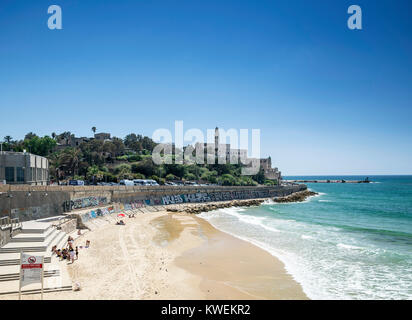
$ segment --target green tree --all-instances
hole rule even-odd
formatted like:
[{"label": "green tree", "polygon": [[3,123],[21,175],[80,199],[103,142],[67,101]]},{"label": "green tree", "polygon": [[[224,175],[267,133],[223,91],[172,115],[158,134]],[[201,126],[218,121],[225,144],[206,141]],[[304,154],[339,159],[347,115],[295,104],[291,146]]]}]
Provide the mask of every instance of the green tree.
[{"label": "green tree", "polygon": [[166,178],[166,180],[170,181],[174,180],[178,180],[178,178],[174,175],[170,173],[171,174],[167,174],[165,178]]},{"label": "green tree", "polygon": [[194,174],[190,173],[186,173],[184,177],[186,180],[191,181],[196,180],[196,176]]},{"label": "green tree", "polygon": [[164,166],[166,170],[166,174],[168,174],[170,173],[180,178],[183,178],[186,172],[186,166],[179,164],[165,164]]},{"label": "green tree", "polygon": [[49,170],[51,174],[52,178],[54,178],[59,185],[59,181],[61,169],[61,164],[62,164],[60,155],[57,153],[53,153],[48,157],[49,161]]},{"label": "green tree", "polygon": [[41,138],[35,135],[29,134],[25,136],[33,136],[29,139],[25,139],[23,143],[24,147],[30,151],[31,153],[42,156],[47,156],[52,152],[56,145],[56,141],[50,137],[49,136],[45,136]]},{"label": "green tree", "polygon": [[156,168],[152,160],[152,159],[147,158],[149,159],[145,159],[139,162],[133,163],[132,168],[132,172],[135,173],[141,173],[147,176],[155,175],[156,173]]},{"label": "green tree", "polygon": [[70,175],[74,175],[73,176],[78,174],[79,166],[81,160],[82,154],[79,148],[73,148],[69,147],[69,148],[64,149],[62,153],[61,154],[61,162],[62,164],[70,174]]},{"label": "green tree", "polygon": [[256,181],[257,183],[262,184],[265,182],[264,169],[262,168],[261,167],[259,171],[256,175],[252,176],[252,179]]},{"label": "green tree", "polygon": [[236,184],[236,178],[229,174],[224,174],[217,179],[218,183],[224,186],[232,186]]}]

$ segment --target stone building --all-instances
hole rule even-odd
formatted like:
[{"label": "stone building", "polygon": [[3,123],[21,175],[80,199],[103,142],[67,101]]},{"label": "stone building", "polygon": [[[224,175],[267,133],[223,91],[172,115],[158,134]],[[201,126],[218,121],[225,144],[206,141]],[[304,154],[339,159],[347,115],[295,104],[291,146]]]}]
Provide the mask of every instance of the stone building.
[{"label": "stone building", "polygon": [[110,140],[111,138],[111,134],[109,133],[96,133],[98,134],[94,134],[94,138],[98,140]]},{"label": "stone building", "polygon": [[81,143],[90,141],[90,138],[84,137],[75,137],[74,135],[70,135],[72,136],[62,138],[57,141],[57,145],[56,149],[59,150],[64,149],[68,147],[79,147]]},{"label": "stone building", "polygon": [[212,152],[216,158],[223,159],[223,162],[228,163],[236,164],[241,163],[241,159],[247,159],[247,150],[231,148],[231,143],[221,143],[223,142],[219,133],[219,128],[217,127],[215,128],[214,143],[204,143],[204,149],[205,157]]},{"label": "stone building", "polygon": [[277,170],[279,169],[277,168],[272,168],[271,157],[269,157],[265,159],[260,159],[260,165],[262,169],[263,167],[265,177],[266,179],[271,180],[277,181],[278,185],[280,185],[281,179],[281,172]]},{"label": "stone building", "polygon": [[0,181],[6,181],[7,184],[17,184],[40,185],[47,185],[49,181],[49,163],[47,158],[25,152],[0,152]]}]

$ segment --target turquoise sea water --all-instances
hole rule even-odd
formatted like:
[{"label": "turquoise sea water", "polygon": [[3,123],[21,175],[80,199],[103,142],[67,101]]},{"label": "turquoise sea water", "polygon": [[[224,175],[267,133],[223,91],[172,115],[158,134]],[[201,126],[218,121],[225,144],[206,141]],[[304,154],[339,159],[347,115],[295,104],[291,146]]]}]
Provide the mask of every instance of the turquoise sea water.
[{"label": "turquoise sea water", "polygon": [[[412,176],[368,176],[375,183],[365,184],[308,184],[308,188],[321,194],[301,203],[283,204],[267,203],[259,207],[249,208],[230,208],[204,213],[200,215],[217,228],[258,245],[283,261],[287,270],[302,286],[305,293],[312,299],[412,299]],[[285,177],[285,179],[329,179],[362,180],[365,176],[324,176],[320,177]]]}]

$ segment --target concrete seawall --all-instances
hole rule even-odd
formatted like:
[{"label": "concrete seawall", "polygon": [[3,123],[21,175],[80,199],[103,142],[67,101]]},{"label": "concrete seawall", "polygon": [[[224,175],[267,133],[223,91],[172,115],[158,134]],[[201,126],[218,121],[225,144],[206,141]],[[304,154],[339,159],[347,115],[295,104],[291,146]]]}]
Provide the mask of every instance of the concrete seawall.
[{"label": "concrete seawall", "polygon": [[44,186],[0,185],[0,217],[7,216],[18,218],[22,221],[32,220],[60,215],[74,210],[104,206],[115,202],[124,204],[125,208],[131,206],[164,205],[182,203],[234,200],[285,196],[295,192],[305,190],[307,185],[280,186],[236,187],[212,186],[141,186],[137,187],[129,186]]}]

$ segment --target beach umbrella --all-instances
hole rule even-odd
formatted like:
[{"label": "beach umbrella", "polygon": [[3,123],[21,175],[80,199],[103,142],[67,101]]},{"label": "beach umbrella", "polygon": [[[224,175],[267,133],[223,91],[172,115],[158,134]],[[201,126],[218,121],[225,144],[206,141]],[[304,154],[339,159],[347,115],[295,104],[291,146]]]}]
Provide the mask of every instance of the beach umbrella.
[{"label": "beach umbrella", "polygon": [[118,217],[125,217],[125,214],[124,213],[120,213],[119,212]]}]

